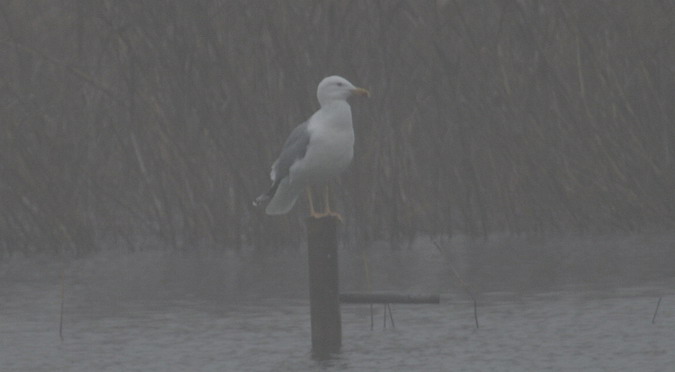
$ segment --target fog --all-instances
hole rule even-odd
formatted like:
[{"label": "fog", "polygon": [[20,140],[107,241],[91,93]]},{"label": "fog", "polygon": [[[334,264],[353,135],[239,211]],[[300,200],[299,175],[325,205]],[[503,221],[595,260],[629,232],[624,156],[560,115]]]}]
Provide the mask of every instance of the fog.
[{"label": "fog", "polygon": [[302,201],[288,217],[271,218],[250,204],[268,185],[268,170],[289,131],[317,108],[315,86],[322,77],[337,73],[372,91],[372,99],[352,102],[357,140],[353,165],[335,187],[338,210],[347,218],[343,236],[361,244],[381,240],[404,243],[420,235],[465,235],[629,232],[673,229],[675,221],[673,113],[675,49],[672,3],[660,1],[505,1],[501,2],[451,1],[292,1],[57,1],[12,1],[0,3],[0,82],[1,162],[0,175],[0,246],[5,255],[42,252],[85,253],[122,245],[131,250],[144,250],[151,240],[161,247],[183,250],[201,246],[224,250],[252,247],[263,250],[300,244],[307,207]]},{"label": "fog", "polygon": [[[12,0],[0,2],[0,283],[0,357],[4,370],[242,370],[281,371],[446,370],[450,364],[460,370],[667,370],[675,357],[673,290],[675,279],[675,3],[658,0],[537,1],[533,0],[340,1],[160,0]],[[268,216],[251,202],[269,187],[269,169],[289,132],[317,109],[316,86],[323,77],[338,74],[373,93],[370,99],[351,100],[356,141],[353,165],[333,184],[335,208],[345,219],[339,227],[340,290],[442,294],[441,306],[395,306],[397,329],[370,329],[369,307],[343,306],[343,353],[324,364],[311,361],[307,301],[306,202],[302,199],[287,216]],[[477,300],[481,329],[474,328],[472,298]],[[63,304],[63,341],[58,337],[59,305]]]}]

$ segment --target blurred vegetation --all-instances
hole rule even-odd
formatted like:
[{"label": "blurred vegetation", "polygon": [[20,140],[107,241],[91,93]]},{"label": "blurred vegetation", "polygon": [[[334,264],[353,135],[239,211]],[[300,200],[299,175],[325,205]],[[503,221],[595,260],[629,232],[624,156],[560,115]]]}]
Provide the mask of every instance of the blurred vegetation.
[{"label": "blurred vegetation", "polygon": [[46,252],[81,254],[110,246],[140,249],[154,244],[179,250],[200,246],[233,249],[252,246],[262,250],[300,242],[303,234],[304,200],[288,217],[269,217],[250,202],[268,187],[268,170],[289,131],[316,110],[315,86],[322,77],[336,73],[373,92],[372,99],[352,101],[357,139],[354,164],[335,189],[338,208],[346,218],[345,236],[359,243],[383,238],[402,242],[419,234],[462,234],[632,231],[675,228],[675,3],[655,0],[540,1],[528,0],[481,1],[467,0],[408,1],[90,0],[9,0],[0,2],[0,249],[4,254]]}]

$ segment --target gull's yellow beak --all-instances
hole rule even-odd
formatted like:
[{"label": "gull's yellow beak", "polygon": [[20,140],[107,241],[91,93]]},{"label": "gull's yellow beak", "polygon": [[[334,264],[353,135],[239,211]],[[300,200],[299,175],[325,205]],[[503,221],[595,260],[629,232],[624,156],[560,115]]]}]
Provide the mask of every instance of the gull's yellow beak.
[{"label": "gull's yellow beak", "polygon": [[370,92],[368,90],[361,88],[354,88],[356,89],[352,89],[351,92],[352,94],[364,96],[369,97],[371,96]]}]

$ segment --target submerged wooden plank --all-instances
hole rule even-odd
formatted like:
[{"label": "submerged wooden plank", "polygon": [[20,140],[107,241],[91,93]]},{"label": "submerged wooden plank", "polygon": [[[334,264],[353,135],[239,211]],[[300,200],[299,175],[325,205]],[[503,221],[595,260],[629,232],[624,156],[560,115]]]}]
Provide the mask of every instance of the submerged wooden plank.
[{"label": "submerged wooden plank", "polygon": [[371,304],[375,303],[392,304],[440,304],[440,295],[417,295],[407,294],[385,293],[364,293],[354,292],[352,293],[341,293],[339,297],[341,303],[360,304]]}]

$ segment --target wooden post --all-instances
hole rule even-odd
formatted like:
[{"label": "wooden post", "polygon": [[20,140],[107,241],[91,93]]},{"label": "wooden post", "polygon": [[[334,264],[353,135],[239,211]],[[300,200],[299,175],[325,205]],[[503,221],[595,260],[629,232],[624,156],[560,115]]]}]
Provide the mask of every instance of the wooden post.
[{"label": "wooden post", "polygon": [[337,218],[330,216],[319,218],[307,218],[307,231],[309,275],[309,283],[311,327],[312,355],[316,358],[325,358],[340,351],[342,337],[338,279],[337,236]]}]

